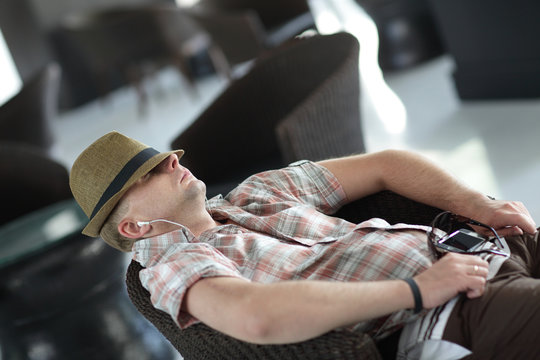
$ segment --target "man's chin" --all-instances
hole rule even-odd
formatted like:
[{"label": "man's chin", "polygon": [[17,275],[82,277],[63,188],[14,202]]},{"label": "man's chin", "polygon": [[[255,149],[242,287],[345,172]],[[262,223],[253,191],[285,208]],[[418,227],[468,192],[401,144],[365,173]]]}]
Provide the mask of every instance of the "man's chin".
[{"label": "man's chin", "polygon": [[204,182],[200,181],[201,185],[201,191],[205,198],[205,199],[207,198],[206,185]]},{"label": "man's chin", "polygon": [[197,195],[201,195],[204,198],[206,198],[206,185],[203,181],[196,179],[193,184],[193,189],[196,194],[197,192]]}]

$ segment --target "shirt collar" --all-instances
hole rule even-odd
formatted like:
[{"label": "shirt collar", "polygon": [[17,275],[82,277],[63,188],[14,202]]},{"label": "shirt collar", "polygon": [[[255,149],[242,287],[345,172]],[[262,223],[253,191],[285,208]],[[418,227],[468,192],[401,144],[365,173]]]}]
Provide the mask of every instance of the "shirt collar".
[{"label": "shirt collar", "polygon": [[180,243],[187,243],[195,241],[195,237],[191,231],[183,225],[182,227],[167,233],[148,238],[142,239],[135,242],[132,248],[133,254],[133,259],[139,262],[143,266],[147,266],[151,259],[166,251],[175,244]]}]

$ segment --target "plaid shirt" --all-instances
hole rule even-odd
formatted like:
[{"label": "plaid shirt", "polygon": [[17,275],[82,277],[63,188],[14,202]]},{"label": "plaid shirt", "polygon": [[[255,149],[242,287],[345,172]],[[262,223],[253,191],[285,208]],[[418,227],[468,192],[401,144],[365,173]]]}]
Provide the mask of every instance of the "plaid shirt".
[{"label": "plaid shirt", "polygon": [[[134,259],[146,268],[139,273],[143,286],[148,289],[155,307],[169,313],[179,326],[185,328],[199,320],[180,310],[184,296],[188,288],[201,278],[219,276],[236,277],[263,283],[302,279],[337,281],[366,281],[408,278],[428,268],[432,263],[426,244],[425,227],[400,224],[391,226],[383,220],[375,218],[357,225],[329,215],[337,211],[347,200],[344,190],[330,171],[314,162],[302,161],[283,169],[256,174],[246,180],[224,198],[217,196],[207,201],[207,209],[216,221],[232,220],[236,225],[223,225],[209,230],[196,237],[185,227],[169,233],[136,242],[134,246]],[[384,318],[358,324],[353,328],[380,336],[414,318],[411,311],[403,310]]]}]

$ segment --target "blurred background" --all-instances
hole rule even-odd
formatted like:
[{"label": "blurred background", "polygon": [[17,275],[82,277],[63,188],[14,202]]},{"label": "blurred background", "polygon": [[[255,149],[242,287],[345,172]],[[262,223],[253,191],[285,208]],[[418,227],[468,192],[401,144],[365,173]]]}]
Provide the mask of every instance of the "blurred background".
[{"label": "blurred background", "polygon": [[[231,128],[231,134],[219,133],[248,153],[253,145],[248,139],[264,142],[275,136],[272,131],[234,136],[234,129],[260,126],[267,111],[260,105],[246,121],[222,105],[233,98],[238,107],[250,105],[245,93],[235,94],[260,65],[301,38],[347,32],[358,40],[360,48],[355,76],[360,88],[345,92],[357,100],[358,149],[369,152],[392,148],[414,150],[427,156],[471,186],[497,198],[524,201],[535,219],[540,219],[540,197],[534,188],[540,177],[539,139],[540,133],[540,51],[536,45],[540,7],[534,0],[499,1],[435,0],[217,0],[94,0],[2,0],[0,7],[0,140],[3,206],[0,233],[0,327],[0,359],[69,359],[76,354],[82,359],[172,359],[180,357],[133,307],[126,294],[123,278],[130,257],[113,253],[98,240],[77,235],[86,218],[72,202],[66,180],[71,164],[82,150],[107,131],[116,130],[165,152],[174,145],[206,152],[209,158],[221,147],[207,136],[212,127]],[[237,170],[234,175],[255,169],[240,150],[225,157]],[[261,98],[288,97],[286,90],[293,85],[285,79],[266,93],[261,81]],[[325,58],[340,51],[326,47],[306,56],[307,61],[320,60],[321,68],[312,74],[323,73]],[[327,124],[332,130],[343,126],[338,111]],[[218,121],[201,131],[193,130],[211,116]],[[308,106],[315,118],[319,110]],[[284,62],[298,61],[279,55]]]}]

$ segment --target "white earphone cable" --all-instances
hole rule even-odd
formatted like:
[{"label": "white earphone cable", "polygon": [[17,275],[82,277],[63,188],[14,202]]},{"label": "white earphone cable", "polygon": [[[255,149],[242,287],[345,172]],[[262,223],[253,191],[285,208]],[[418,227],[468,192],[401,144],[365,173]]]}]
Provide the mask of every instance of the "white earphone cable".
[{"label": "white earphone cable", "polygon": [[180,224],[169,220],[163,219],[154,219],[156,220],[146,221],[138,221],[137,224],[139,226],[147,225],[151,224],[155,222],[164,222],[168,223],[181,227],[183,227],[184,226]]}]

